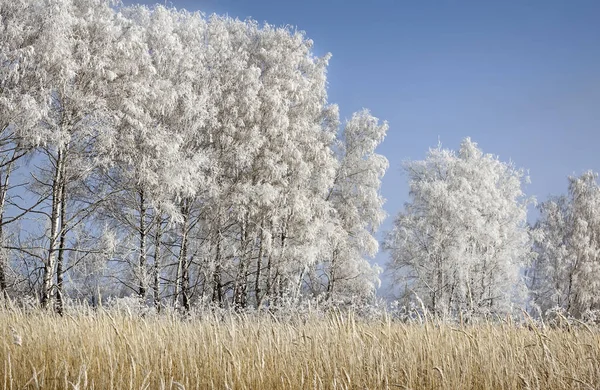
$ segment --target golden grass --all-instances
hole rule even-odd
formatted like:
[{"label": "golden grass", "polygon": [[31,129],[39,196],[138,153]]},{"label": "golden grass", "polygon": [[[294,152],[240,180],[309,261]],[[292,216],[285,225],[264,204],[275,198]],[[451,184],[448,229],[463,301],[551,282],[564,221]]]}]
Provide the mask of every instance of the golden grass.
[{"label": "golden grass", "polygon": [[40,313],[28,314],[11,311],[0,313],[1,389],[41,388],[46,389],[334,389],[593,389],[600,385],[600,336],[598,330],[582,326],[568,330],[554,329],[531,329],[505,324],[488,324],[465,327],[446,325],[408,325],[390,320],[365,322],[350,315],[332,315],[324,319],[282,322],[266,316],[239,317],[231,316],[221,319],[186,320],[163,317],[139,318],[125,315],[85,314],[62,317]]}]

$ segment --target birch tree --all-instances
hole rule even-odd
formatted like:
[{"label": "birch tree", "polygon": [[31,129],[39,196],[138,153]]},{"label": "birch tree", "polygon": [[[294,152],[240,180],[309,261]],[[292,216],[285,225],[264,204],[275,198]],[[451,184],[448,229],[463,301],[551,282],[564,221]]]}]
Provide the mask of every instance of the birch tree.
[{"label": "birch tree", "polygon": [[539,206],[540,218],[536,225],[535,246],[538,255],[531,272],[531,283],[536,303],[545,311],[549,309],[559,308],[578,318],[588,314],[592,311],[600,309],[600,296],[598,292],[600,285],[597,276],[600,271],[600,202],[600,188],[597,183],[597,173],[589,171],[578,177],[574,176],[569,177],[568,195],[552,198]]},{"label": "birch tree", "polygon": [[[36,44],[35,60],[40,69],[45,94],[46,108],[45,113],[32,135],[47,163],[38,174],[34,174],[34,185],[40,196],[48,198],[48,206],[39,212],[46,216],[49,226],[47,236],[47,252],[43,268],[43,280],[40,293],[43,306],[48,307],[57,286],[60,294],[62,272],[58,263],[64,258],[65,240],[68,231],[67,212],[68,192],[75,181],[83,180],[92,172],[97,162],[96,140],[110,124],[111,119],[107,109],[106,101],[113,75],[111,67],[124,37],[116,20],[117,16],[108,2],[87,0],[52,0],[47,2],[44,14],[42,38]],[[87,207],[74,213],[79,219],[90,214],[92,210]]]},{"label": "birch tree", "polygon": [[386,245],[391,254],[390,267],[397,272],[397,280],[418,295],[433,314],[443,316],[465,312],[474,314],[499,313],[510,311],[512,303],[524,295],[524,284],[519,271],[530,262],[532,256],[526,219],[528,201],[521,188],[526,179],[523,171],[488,154],[484,154],[468,137],[462,142],[458,153],[438,147],[430,150],[425,160],[407,162],[404,167],[409,179],[411,200],[397,217],[392,231],[388,234]]},{"label": "birch tree", "polygon": [[[334,297],[373,297],[378,283],[378,268],[369,264],[367,258],[373,258],[378,251],[379,244],[374,235],[385,217],[383,208],[384,200],[380,193],[381,180],[388,166],[387,158],[374,152],[383,140],[388,128],[387,123],[380,124],[378,119],[372,116],[367,109],[354,114],[345,125],[338,148],[338,157],[339,163],[333,185],[328,192],[326,199],[332,206],[328,239],[323,244],[327,250],[323,270],[324,286],[327,299]],[[313,281],[312,292],[320,291]]]},{"label": "birch tree", "polygon": [[39,22],[39,14],[29,11],[27,2],[22,1],[0,3],[0,244],[2,248],[0,252],[0,293],[4,298],[8,298],[8,251],[6,247],[6,225],[16,219],[5,217],[5,211],[10,200],[10,178],[19,159],[27,154],[27,147],[20,134],[34,123],[39,111],[37,101],[36,90],[32,87],[37,83],[31,70],[35,65],[32,60],[33,55],[33,44],[39,36],[39,30],[30,28]]}]

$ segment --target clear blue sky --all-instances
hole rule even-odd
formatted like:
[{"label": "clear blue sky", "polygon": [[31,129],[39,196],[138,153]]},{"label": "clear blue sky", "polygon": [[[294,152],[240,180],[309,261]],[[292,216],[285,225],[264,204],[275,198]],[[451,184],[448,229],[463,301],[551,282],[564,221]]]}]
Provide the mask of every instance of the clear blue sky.
[{"label": "clear blue sky", "polygon": [[[393,218],[408,199],[406,178],[401,171],[402,160],[423,158],[428,148],[436,145],[439,138],[445,147],[457,148],[462,138],[469,136],[483,149],[530,171],[531,183],[524,190],[542,202],[548,195],[566,193],[568,175],[590,169],[600,171],[600,1],[432,1],[374,0],[370,1],[314,0],[173,0],[167,3],[177,8],[229,15],[243,19],[249,17],[272,24],[296,26],[314,40],[316,54],[332,53],[328,76],[330,102],[339,103],[343,119],[364,107],[370,109],[374,115],[389,122],[390,130],[380,150],[390,160],[390,168],[384,180],[382,191],[387,200],[386,209],[390,216],[382,228],[389,229]],[[136,1],[126,0],[126,4],[136,3],[153,4],[157,1]],[[387,254],[382,254],[376,259],[381,265],[386,261]]]}]

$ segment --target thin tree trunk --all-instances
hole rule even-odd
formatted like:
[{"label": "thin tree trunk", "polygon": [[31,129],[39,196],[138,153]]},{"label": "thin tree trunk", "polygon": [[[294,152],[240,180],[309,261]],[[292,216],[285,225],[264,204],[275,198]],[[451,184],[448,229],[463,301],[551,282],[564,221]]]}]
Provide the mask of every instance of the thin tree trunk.
[{"label": "thin tree trunk", "polygon": [[175,279],[175,288],[173,302],[175,309],[178,309],[180,306],[181,284],[182,286],[181,278],[182,280],[183,265],[179,258],[177,264],[177,269]]},{"label": "thin tree trunk", "polygon": [[298,302],[300,298],[302,288],[302,284],[308,267],[306,266],[305,265],[300,273],[297,285],[295,291],[294,298],[295,302]]},{"label": "thin tree trunk", "polygon": [[569,275],[569,279],[568,284],[567,295],[566,299],[567,303],[566,310],[567,314],[572,314],[571,311],[573,310],[572,293],[573,279],[573,275],[574,271],[572,269]]},{"label": "thin tree trunk", "polygon": [[492,290],[493,280],[493,270],[491,270],[489,276],[488,292],[489,300],[489,304],[488,306],[491,310],[493,307],[494,299],[494,295]]},{"label": "thin tree trunk", "polygon": [[[8,260],[4,248],[0,248],[0,291],[5,302],[8,300],[8,296],[6,276],[6,269],[8,264]],[[0,214],[0,242],[3,246],[4,237],[3,234],[3,225],[2,227],[3,219],[3,210]]]},{"label": "thin tree trunk", "polygon": [[[65,181],[63,181],[61,189],[61,202],[60,225],[61,226],[60,239],[58,251],[57,268],[57,288],[56,293],[57,303],[56,310],[58,314],[62,315],[64,307],[63,296],[63,281],[64,277],[63,272],[63,266],[67,231],[66,220],[67,222],[66,209],[66,188]],[[63,177],[66,176],[63,168]]]},{"label": "thin tree trunk", "polygon": [[331,300],[333,295],[335,286],[336,278],[336,268],[337,252],[338,251],[334,250],[332,256],[331,267],[330,276],[328,282],[326,300]]},{"label": "thin tree trunk", "polygon": [[284,264],[286,245],[286,239],[285,226],[281,234],[281,251],[275,271],[276,275],[275,276],[274,285],[275,289],[274,294],[274,302],[279,304],[282,300],[284,291],[284,281],[281,273],[280,272],[280,266],[283,262]]},{"label": "thin tree trunk", "polygon": [[475,281],[472,276],[468,278],[467,287],[467,293],[469,308],[471,315],[474,311],[474,303],[473,296],[472,287],[475,283]]},{"label": "thin tree trunk", "polygon": [[257,307],[261,307],[263,303],[265,298],[271,294],[272,286],[272,254],[269,254],[268,257],[266,269],[266,278],[265,276],[266,281],[265,292],[260,298],[258,302]]},{"label": "thin tree trunk", "polygon": [[182,276],[182,304],[184,311],[188,313],[191,307],[190,284],[189,264],[187,261],[187,253],[185,261],[184,259],[184,264]]},{"label": "thin tree trunk", "polygon": [[139,189],[140,202],[139,233],[140,244],[139,249],[139,286],[138,295],[140,299],[145,299],[146,293],[146,262],[147,258],[146,251],[146,214],[147,212],[145,200],[145,194],[143,189]]},{"label": "thin tree trunk", "polygon": [[154,277],[153,282],[154,306],[159,314],[161,310],[160,293],[160,264],[161,250],[162,228],[162,222],[159,220],[157,225],[155,237],[154,266],[153,264],[154,269],[153,276]]},{"label": "thin tree trunk", "polygon": [[212,301],[222,306],[223,300],[223,293],[222,278],[221,274],[222,270],[221,257],[221,240],[222,236],[220,228],[221,224],[221,220],[220,215],[218,219],[219,226],[216,233],[216,243],[215,264],[215,268],[213,274],[213,292]]},{"label": "thin tree trunk", "polygon": [[481,278],[481,283],[480,288],[481,288],[479,304],[480,309],[485,301],[485,292],[486,288],[485,283],[485,279],[487,264],[487,260],[486,262],[485,257],[483,263],[481,270],[482,275]]},{"label": "thin tree trunk", "polygon": [[189,277],[188,250],[188,237],[189,207],[189,203],[184,199],[181,209],[183,220],[181,228],[181,244],[178,262],[178,272],[179,278],[177,282],[180,283],[180,288],[178,289],[181,293],[181,297],[183,309],[187,312],[190,310],[190,305],[189,286],[190,282]]},{"label": "thin tree trunk", "polygon": [[439,316],[441,314],[441,305],[443,305],[443,300],[444,278],[442,266],[442,260],[441,256],[438,256],[437,263],[437,279],[436,284],[437,296],[434,305],[434,313]]},{"label": "thin tree trunk", "polygon": [[239,260],[239,265],[234,288],[234,306],[244,308],[245,306],[247,287],[247,275],[248,261],[247,257],[249,240],[248,239],[247,223],[243,221],[240,228],[241,246],[241,254]]},{"label": "thin tree trunk", "polygon": [[56,252],[59,240],[61,207],[62,206],[61,197],[61,191],[63,184],[63,166],[65,163],[65,150],[59,149],[57,155],[56,164],[52,187],[52,203],[50,225],[51,223],[50,239],[47,259],[44,265],[43,274],[43,281],[41,295],[41,301],[42,307],[46,309],[50,307],[52,295],[53,281],[54,273],[56,266]]},{"label": "thin tree trunk", "polygon": [[261,223],[260,230],[261,228],[260,235],[259,251],[258,254],[256,271],[255,284],[255,297],[256,309],[260,306],[261,299],[261,295],[260,282],[262,262],[264,241],[263,223]]},{"label": "thin tree trunk", "polygon": [[[6,269],[8,265],[8,260],[7,255],[4,249],[4,231],[3,227],[4,223],[4,212],[10,177],[13,163],[12,160],[7,166],[6,171],[6,175],[4,179],[4,183],[0,183],[0,244],[2,247],[0,250],[0,291],[4,300],[7,301],[9,297],[8,296],[6,274]],[[15,156],[16,152],[13,155],[13,161]],[[1,175],[0,179],[2,179]]]},{"label": "thin tree trunk", "polygon": [[213,276],[213,287],[214,285],[213,294],[213,301],[219,304],[222,304],[223,296],[221,274],[221,244],[220,233],[219,231],[216,246],[215,264],[215,268]]}]

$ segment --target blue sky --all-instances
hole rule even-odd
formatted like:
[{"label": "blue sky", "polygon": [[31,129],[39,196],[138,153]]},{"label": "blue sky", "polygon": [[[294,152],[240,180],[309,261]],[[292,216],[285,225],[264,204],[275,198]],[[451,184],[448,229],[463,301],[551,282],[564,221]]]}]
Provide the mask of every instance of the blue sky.
[{"label": "blue sky", "polygon": [[[470,136],[486,152],[499,155],[502,160],[512,160],[518,166],[529,170],[531,182],[524,190],[542,202],[548,195],[566,192],[568,174],[579,174],[588,169],[600,171],[600,27],[600,2],[580,0],[572,1],[426,1],[256,0],[175,0],[166,3],[175,7],[266,21],[271,24],[296,26],[314,40],[316,54],[332,53],[328,76],[330,102],[339,103],[343,119],[365,106],[375,115],[390,122],[389,134],[379,151],[390,160],[390,168],[383,182],[382,192],[387,199],[386,209],[390,216],[382,228],[389,229],[393,218],[408,199],[406,178],[400,169],[404,159],[420,159],[440,140],[445,147],[456,149],[463,137]],[[136,3],[153,4],[157,1],[125,1],[126,4]],[[387,254],[382,254],[376,259],[381,265],[386,261]]]}]

